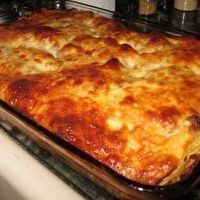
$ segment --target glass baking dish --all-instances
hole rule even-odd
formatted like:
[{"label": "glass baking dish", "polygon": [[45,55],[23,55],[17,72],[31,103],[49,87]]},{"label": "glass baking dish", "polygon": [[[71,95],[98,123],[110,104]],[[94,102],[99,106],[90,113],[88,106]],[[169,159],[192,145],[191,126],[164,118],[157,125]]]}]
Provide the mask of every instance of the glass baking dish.
[{"label": "glass baking dish", "polygon": [[[151,186],[140,184],[130,180],[123,177],[104,165],[78,149],[71,145],[61,138],[52,133],[34,121],[20,113],[6,103],[0,100],[0,118],[7,123],[11,125],[21,133],[25,135],[46,150],[59,159],[67,165],[79,172],[90,180],[110,193],[117,198],[127,200],[136,199],[134,200],[141,199],[145,200],[174,199],[180,198],[192,190],[200,181],[199,170],[200,172],[200,164],[197,164],[191,174],[180,181],[171,185],[165,186]],[[77,8],[90,10],[104,16],[109,17],[115,17],[115,14],[113,12],[84,4],[71,1],[66,1],[65,7],[69,8],[73,7]],[[117,18],[126,24],[127,24],[127,20]]]}]

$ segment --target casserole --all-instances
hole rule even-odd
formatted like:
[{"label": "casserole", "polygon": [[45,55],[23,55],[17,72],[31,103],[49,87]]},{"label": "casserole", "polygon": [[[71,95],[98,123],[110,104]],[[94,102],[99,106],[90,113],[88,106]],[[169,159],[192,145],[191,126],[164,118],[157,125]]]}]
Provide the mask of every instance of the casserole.
[{"label": "casserole", "polygon": [[[200,86],[199,67],[200,57],[198,40],[191,37],[177,37],[156,33],[144,34],[135,32],[124,27],[118,22],[98,16],[91,12],[73,9],[60,11],[46,10],[44,9],[11,25],[0,27],[1,57],[0,61],[1,75],[0,93],[2,109],[2,118],[17,125],[24,132],[47,148],[49,147],[60,157],[73,165],[78,163],[82,168],[78,167],[85,175],[90,171],[92,178],[101,185],[108,186],[108,190],[126,199],[132,199],[132,189],[137,188],[138,199],[146,193],[157,198],[162,198],[172,190],[178,190],[176,186],[180,180],[184,187],[192,180],[193,185],[198,165],[198,157],[200,145],[199,134],[199,92]],[[48,141],[46,137],[58,142],[60,146],[67,147],[74,153],[71,157],[53,142]],[[79,162],[83,157],[87,160],[86,165]],[[189,182],[182,176],[190,177]],[[12,107],[6,105],[3,101],[9,103]],[[85,156],[79,156],[76,160],[76,154]],[[118,181],[115,177],[122,177]],[[183,188],[178,184],[181,192]],[[24,123],[19,122],[19,117]]]}]

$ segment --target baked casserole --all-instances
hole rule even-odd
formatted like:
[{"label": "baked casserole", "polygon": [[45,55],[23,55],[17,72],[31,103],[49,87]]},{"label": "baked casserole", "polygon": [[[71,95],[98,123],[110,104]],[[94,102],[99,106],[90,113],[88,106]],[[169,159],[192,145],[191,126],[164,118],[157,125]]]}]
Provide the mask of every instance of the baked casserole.
[{"label": "baked casserole", "polygon": [[200,41],[189,36],[178,37],[157,33],[142,34],[126,28],[119,22],[99,16],[89,11],[83,11],[75,9],[61,10],[51,10],[43,9],[10,25],[0,26],[0,98],[28,117],[34,120],[55,134],[128,179],[148,185],[167,185],[178,181],[184,176],[191,172],[199,159],[200,147]]}]

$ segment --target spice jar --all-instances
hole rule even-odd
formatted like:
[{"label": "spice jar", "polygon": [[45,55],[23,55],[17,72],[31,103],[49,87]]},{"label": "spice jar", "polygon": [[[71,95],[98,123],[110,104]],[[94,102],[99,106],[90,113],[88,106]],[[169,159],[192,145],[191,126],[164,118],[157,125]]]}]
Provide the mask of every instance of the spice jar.
[{"label": "spice jar", "polygon": [[122,17],[128,18],[131,14],[131,13],[133,10],[133,3],[135,3],[131,0],[115,0],[115,12],[117,16]]},{"label": "spice jar", "polygon": [[197,16],[197,23],[199,27],[200,21],[200,0],[198,2]]},{"label": "spice jar", "polygon": [[157,11],[159,16],[159,20],[164,21],[169,21],[171,17],[171,13],[173,5],[173,1],[175,0],[158,0],[157,7],[158,11]]},{"label": "spice jar", "polygon": [[172,25],[177,28],[181,29],[185,29],[188,30],[193,29],[196,23],[197,15],[198,0],[175,0],[174,3],[173,15],[172,20]]},{"label": "spice jar", "polygon": [[174,3],[174,8],[175,8],[182,11],[193,11],[197,9],[198,4],[198,0],[175,0]]},{"label": "spice jar", "polygon": [[157,9],[157,1],[155,0],[139,0],[138,3],[138,14],[141,15],[147,16],[154,15],[156,13]]}]

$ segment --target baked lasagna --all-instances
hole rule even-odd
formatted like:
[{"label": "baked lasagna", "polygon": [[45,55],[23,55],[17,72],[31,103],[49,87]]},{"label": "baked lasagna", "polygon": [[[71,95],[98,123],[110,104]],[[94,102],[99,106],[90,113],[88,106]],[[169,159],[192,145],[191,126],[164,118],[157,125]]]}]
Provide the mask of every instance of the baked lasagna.
[{"label": "baked lasagna", "polygon": [[178,37],[157,33],[142,34],[126,28],[119,22],[99,16],[93,12],[74,9],[61,10],[51,10],[43,9],[10,25],[0,26],[0,98],[11,105],[17,110],[35,121],[66,141],[128,179],[147,185],[167,185],[178,181],[184,176],[191,172],[198,160],[200,151],[200,41],[189,36]]}]

